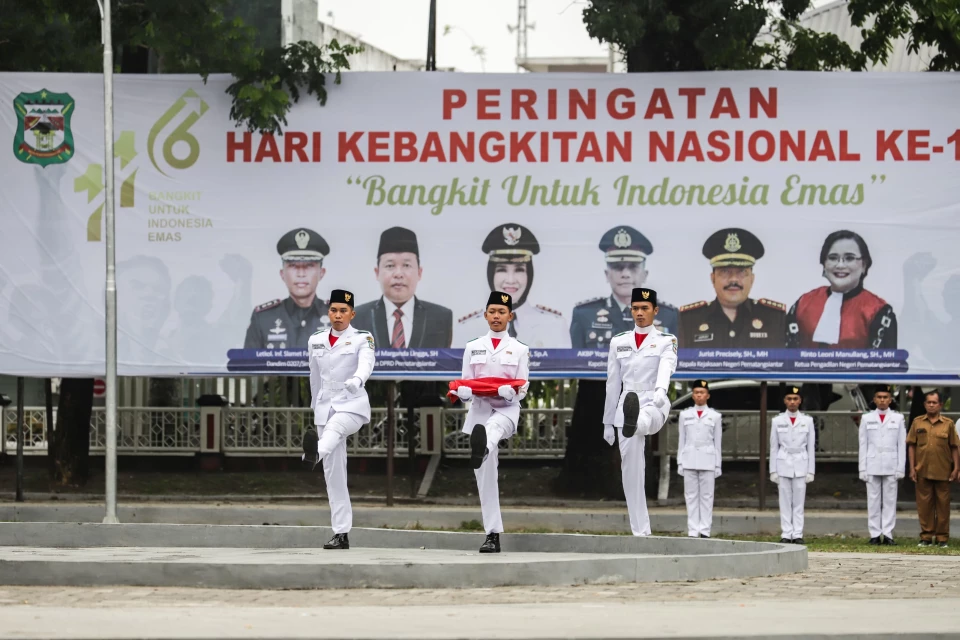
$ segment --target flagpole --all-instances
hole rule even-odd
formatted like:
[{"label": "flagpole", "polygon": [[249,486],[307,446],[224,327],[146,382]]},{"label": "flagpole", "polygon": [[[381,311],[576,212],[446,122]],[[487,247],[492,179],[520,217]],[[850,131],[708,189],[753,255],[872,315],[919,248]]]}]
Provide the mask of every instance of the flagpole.
[{"label": "flagpole", "polygon": [[105,193],[104,214],[106,249],[105,311],[106,319],[106,441],[105,464],[105,516],[102,523],[118,523],[116,490],[117,484],[117,309],[115,266],[114,183],[113,87],[113,57],[111,19],[111,0],[97,0],[102,18],[103,64],[104,86]]}]

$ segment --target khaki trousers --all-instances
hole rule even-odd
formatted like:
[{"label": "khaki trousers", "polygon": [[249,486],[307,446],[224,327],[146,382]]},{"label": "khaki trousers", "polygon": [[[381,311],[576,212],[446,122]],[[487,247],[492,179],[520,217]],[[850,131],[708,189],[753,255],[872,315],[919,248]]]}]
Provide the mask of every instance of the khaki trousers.
[{"label": "khaki trousers", "polygon": [[922,540],[933,541],[935,536],[937,542],[947,542],[949,537],[950,513],[950,481],[939,481],[918,477],[916,484],[916,499]]}]

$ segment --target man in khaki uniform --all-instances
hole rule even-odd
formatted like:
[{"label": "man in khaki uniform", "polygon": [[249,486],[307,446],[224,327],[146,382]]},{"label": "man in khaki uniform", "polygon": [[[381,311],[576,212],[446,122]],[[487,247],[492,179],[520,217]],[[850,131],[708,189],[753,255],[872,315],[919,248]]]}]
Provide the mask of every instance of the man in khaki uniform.
[{"label": "man in khaki uniform", "polygon": [[910,477],[916,484],[916,498],[921,531],[921,540],[918,546],[927,547],[935,543],[944,548],[948,547],[950,508],[950,483],[960,477],[960,441],[953,421],[941,415],[942,401],[939,391],[932,391],[924,396],[926,415],[917,417],[913,422],[907,437]]}]

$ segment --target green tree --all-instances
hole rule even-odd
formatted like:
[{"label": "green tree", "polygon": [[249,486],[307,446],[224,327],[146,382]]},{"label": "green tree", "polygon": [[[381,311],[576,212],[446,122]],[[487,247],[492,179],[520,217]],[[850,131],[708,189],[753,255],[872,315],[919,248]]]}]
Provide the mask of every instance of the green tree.
[{"label": "green tree", "polygon": [[[334,42],[324,49],[306,41],[280,46],[280,0],[104,0],[111,2],[115,73],[168,73],[199,74],[205,81],[211,73],[229,73],[236,79],[227,90],[232,99],[231,118],[247,130],[282,134],[290,108],[305,93],[325,105],[328,78],[339,84],[341,70],[349,69],[348,57],[361,50]],[[102,69],[101,16],[96,0],[0,0],[0,71],[101,73]],[[61,384],[55,438],[49,445],[51,479],[56,485],[84,485],[88,477],[89,432],[93,386],[93,379],[64,379]],[[151,387],[151,398],[168,398],[174,393],[177,381],[163,381]]]}]

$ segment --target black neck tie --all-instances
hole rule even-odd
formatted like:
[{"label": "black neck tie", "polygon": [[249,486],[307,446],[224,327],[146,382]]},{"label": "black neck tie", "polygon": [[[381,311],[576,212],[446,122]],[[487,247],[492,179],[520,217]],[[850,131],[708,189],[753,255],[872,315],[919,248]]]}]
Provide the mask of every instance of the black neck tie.
[{"label": "black neck tie", "polygon": [[514,319],[509,322],[508,327],[508,335],[513,338],[517,338],[516,326],[517,318],[515,313],[514,315]]}]

